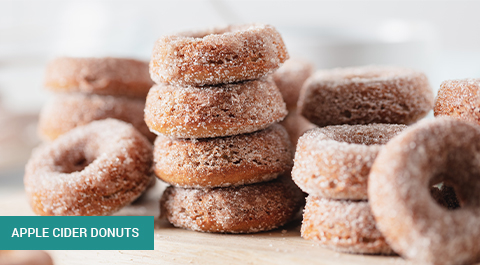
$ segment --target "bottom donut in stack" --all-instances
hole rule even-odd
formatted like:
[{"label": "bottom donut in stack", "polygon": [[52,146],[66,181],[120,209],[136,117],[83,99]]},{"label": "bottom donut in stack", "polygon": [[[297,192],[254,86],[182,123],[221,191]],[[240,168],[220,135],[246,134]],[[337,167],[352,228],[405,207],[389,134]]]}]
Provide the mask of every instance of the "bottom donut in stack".
[{"label": "bottom donut in stack", "polygon": [[369,125],[347,125],[329,126],[308,131],[299,139],[295,156],[295,162],[292,173],[293,180],[303,191],[309,194],[305,208],[301,230],[303,238],[318,241],[322,246],[342,252],[373,254],[389,254],[393,252],[377,228],[368,203],[367,188],[368,176],[372,165],[378,153],[387,142],[407,127],[403,125],[379,124],[371,124]]},{"label": "bottom donut in stack", "polygon": [[281,226],[293,219],[303,203],[303,194],[288,177],[281,175],[291,169],[293,152],[286,130],[281,125],[275,124],[265,129],[252,133],[225,137],[194,139],[173,139],[161,135],[156,138],[154,150],[154,171],[159,178],[172,185],[164,193],[161,200],[161,215],[169,220],[175,226],[202,232],[249,233],[271,230]]}]

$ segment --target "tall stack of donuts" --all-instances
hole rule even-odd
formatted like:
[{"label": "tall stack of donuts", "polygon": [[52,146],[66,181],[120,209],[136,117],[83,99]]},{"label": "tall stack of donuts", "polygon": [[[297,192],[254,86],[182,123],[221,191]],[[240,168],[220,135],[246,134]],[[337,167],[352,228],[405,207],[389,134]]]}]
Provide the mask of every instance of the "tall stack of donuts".
[{"label": "tall stack of donuts", "polygon": [[306,81],[302,89],[298,104],[299,112],[311,122],[322,127],[308,131],[298,141],[292,175],[295,182],[302,190],[309,194],[305,208],[301,230],[302,237],[318,241],[322,246],[344,252],[357,253],[384,254],[393,253],[382,234],[377,230],[375,220],[370,210],[367,184],[370,170],[378,153],[388,141],[406,128],[405,124],[410,124],[427,114],[433,104],[433,93],[425,75],[412,70],[393,67],[380,67],[369,66],[318,71]]},{"label": "tall stack of donuts", "polygon": [[161,200],[161,212],[174,226],[206,232],[249,233],[274,229],[291,220],[299,209],[303,198],[300,192],[284,173],[289,171],[292,165],[293,151],[287,132],[277,122],[283,119],[287,113],[283,99],[270,74],[289,58],[280,34],[270,25],[255,24],[212,29],[200,32],[187,32],[161,37],[155,44],[150,65],[151,78],[157,83],[150,90],[146,99],[145,120],[150,130],[158,135],[154,145],[154,171],[160,179],[172,185],[166,189]]}]

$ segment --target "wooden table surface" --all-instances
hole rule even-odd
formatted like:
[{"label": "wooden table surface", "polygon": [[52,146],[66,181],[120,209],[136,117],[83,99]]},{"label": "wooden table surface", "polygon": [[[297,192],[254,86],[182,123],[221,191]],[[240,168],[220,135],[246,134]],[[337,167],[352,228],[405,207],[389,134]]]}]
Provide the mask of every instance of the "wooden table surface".
[{"label": "wooden table surface", "polygon": [[[197,264],[322,264],[326,265],[367,264],[371,265],[382,264],[414,264],[395,256],[356,255],[340,253],[325,249],[319,246],[314,242],[305,240],[300,237],[300,220],[295,221],[285,227],[269,232],[241,235],[217,234],[194,232],[173,227],[167,221],[155,219],[155,237],[154,241],[155,251],[50,251],[56,265],[69,264]],[[0,215],[33,215],[26,200],[26,196],[22,190],[0,190]],[[149,192],[142,201],[121,210],[115,215],[153,215],[158,218],[159,212],[158,201],[162,189],[161,185],[157,185],[155,189]]]}]

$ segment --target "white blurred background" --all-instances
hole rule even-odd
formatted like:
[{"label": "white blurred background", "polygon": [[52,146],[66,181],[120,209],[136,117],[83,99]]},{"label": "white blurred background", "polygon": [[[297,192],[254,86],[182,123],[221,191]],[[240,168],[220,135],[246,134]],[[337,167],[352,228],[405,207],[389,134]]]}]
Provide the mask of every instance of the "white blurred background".
[{"label": "white blurred background", "polygon": [[20,174],[32,146],[36,144],[34,123],[40,109],[50,94],[42,89],[44,65],[55,56],[113,56],[130,57],[148,60],[154,42],[159,36],[177,31],[234,23],[262,22],[274,25],[282,34],[291,55],[313,61],[320,68],[368,64],[389,64],[411,67],[425,72],[436,90],[442,80],[455,78],[480,77],[480,1],[295,1],[225,1],[221,0],[197,1],[0,1],[0,149],[16,151],[0,152],[0,168],[4,174]]}]

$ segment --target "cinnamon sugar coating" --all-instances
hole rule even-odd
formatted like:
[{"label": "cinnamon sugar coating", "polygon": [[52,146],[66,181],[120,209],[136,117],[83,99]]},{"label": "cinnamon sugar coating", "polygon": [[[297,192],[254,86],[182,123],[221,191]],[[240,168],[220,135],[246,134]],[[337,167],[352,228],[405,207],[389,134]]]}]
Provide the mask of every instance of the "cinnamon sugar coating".
[{"label": "cinnamon sugar coating", "polygon": [[149,76],[148,63],[136,60],[123,58],[83,58],[61,57],[50,62],[47,66],[45,77],[45,87],[49,90],[56,92],[78,92],[92,94],[138,97],[145,98],[149,90],[153,83]]},{"label": "cinnamon sugar coating", "polygon": [[243,186],[209,189],[194,189],[169,186],[163,194],[160,204],[161,208],[161,215],[166,218],[175,226],[197,231],[206,232],[235,233],[252,233],[271,230],[281,226],[292,220],[302,205],[303,195],[299,189],[286,177],[281,177],[273,181]]},{"label": "cinnamon sugar coating", "polygon": [[367,201],[331,200],[312,196],[308,196],[306,205],[304,210],[303,219],[301,230],[302,237],[308,240],[314,240],[320,243],[324,247],[342,252],[370,254],[393,254],[393,250],[389,247],[381,233],[376,228],[376,224]]},{"label": "cinnamon sugar coating", "polygon": [[302,86],[306,79],[313,74],[314,68],[313,64],[307,61],[299,59],[295,59],[291,58],[284,63],[279,69],[272,74],[275,82],[281,93],[284,100],[289,111],[294,109],[297,107],[297,103]]},{"label": "cinnamon sugar coating", "polygon": [[280,34],[271,25],[255,24],[236,25],[193,32],[185,32],[173,35],[164,36],[157,40],[154,47],[150,64],[150,71],[151,77],[157,84],[163,83],[198,86],[229,83],[260,78],[275,70],[288,59],[288,54]]},{"label": "cinnamon sugar coating", "polygon": [[78,127],[61,136],[51,143],[45,144],[35,149],[25,169],[24,183],[29,202],[34,212],[40,215],[106,215],[118,210],[133,201],[144,191],[151,181],[152,147],[148,140],[131,125],[121,121],[112,119],[96,121],[84,126]]},{"label": "cinnamon sugar coating", "polygon": [[201,138],[227,136],[248,133],[263,129],[274,123],[283,119],[287,113],[283,100],[279,91],[271,78],[262,79],[232,84],[227,84],[216,86],[194,87],[180,87],[164,84],[155,85],[151,89],[147,97],[145,111],[145,121],[151,131],[157,134],[163,134],[170,137],[185,138]]},{"label": "cinnamon sugar coating", "polygon": [[436,98],[434,109],[434,116],[449,116],[457,119],[477,123],[475,124],[480,124],[480,79],[461,79],[459,80],[449,80],[442,82]]},{"label": "cinnamon sugar coating", "polygon": [[393,67],[365,66],[364,67],[346,68],[318,71],[306,81],[302,89],[298,103],[299,112],[310,121],[319,126],[346,124],[364,124],[377,123],[410,124],[425,116],[433,107],[434,95],[426,76],[422,73],[409,69]]},{"label": "cinnamon sugar coating", "polygon": [[197,139],[173,139],[163,136],[158,136],[155,142],[154,151],[154,171],[159,178],[168,183],[176,186],[198,188],[202,188],[236,186],[271,180],[277,177],[280,173],[290,170],[293,165],[293,150],[286,131],[281,125],[275,124],[267,128],[267,129],[249,134],[244,134],[228,137]]},{"label": "cinnamon sugar coating", "polygon": [[76,93],[70,93],[66,94],[58,94],[48,103],[43,107],[40,115],[38,128],[39,132],[43,139],[51,141],[74,128],[87,124],[92,121],[110,118],[118,119],[132,124],[138,130],[152,142],[155,139],[156,135],[150,132],[143,119],[145,103],[145,99],[137,98],[118,97],[105,95],[82,94]]},{"label": "cinnamon sugar coating", "polygon": [[[377,226],[393,249],[404,257],[423,264],[470,264],[480,261],[480,196],[480,143],[480,127],[470,123],[445,117],[432,120],[421,121],[390,141],[379,153],[369,176],[369,199],[373,214],[377,222]],[[430,186],[441,182],[454,189],[460,204],[461,209],[449,210],[437,203],[430,193]]]},{"label": "cinnamon sugar coating", "polygon": [[368,125],[339,125],[313,129],[307,132],[299,139],[295,155],[295,161],[292,173],[292,177],[296,184],[305,192],[311,195],[325,198],[334,199],[366,200],[368,196],[367,191],[369,173],[377,154],[385,143],[405,129],[406,125],[378,124]]}]

